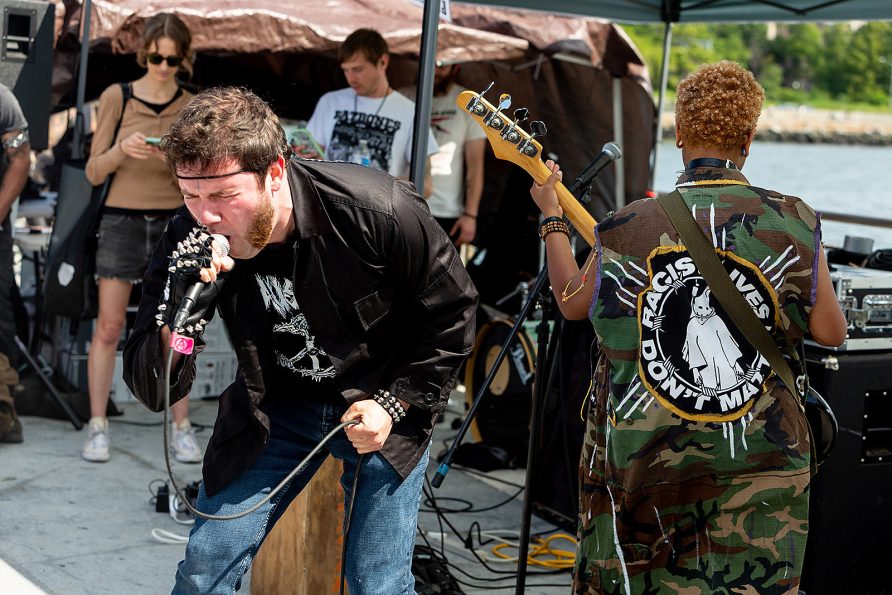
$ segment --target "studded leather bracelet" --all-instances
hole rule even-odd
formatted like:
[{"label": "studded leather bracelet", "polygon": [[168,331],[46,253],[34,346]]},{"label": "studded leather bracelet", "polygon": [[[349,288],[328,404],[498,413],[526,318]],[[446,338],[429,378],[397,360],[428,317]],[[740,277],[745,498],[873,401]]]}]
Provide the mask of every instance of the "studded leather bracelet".
[{"label": "studded leather bracelet", "polygon": [[378,390],[372,397],[372,399],[384,408],[392,418],[394,425],[406,416],[406,412],[400,402],[386,390]]}]

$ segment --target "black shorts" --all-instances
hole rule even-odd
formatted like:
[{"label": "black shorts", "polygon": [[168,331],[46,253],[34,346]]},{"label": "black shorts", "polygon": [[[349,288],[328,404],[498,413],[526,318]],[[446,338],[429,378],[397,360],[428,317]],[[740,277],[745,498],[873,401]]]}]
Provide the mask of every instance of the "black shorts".
[{"label": "black shorts", "polygon": [[156,245],[173,213],[157,214],[147,214],[142,211],[127,212],[120,208],[104,212],[99,226],[96,262],[96,277],[118,279],[134,283],[141,281]]}]

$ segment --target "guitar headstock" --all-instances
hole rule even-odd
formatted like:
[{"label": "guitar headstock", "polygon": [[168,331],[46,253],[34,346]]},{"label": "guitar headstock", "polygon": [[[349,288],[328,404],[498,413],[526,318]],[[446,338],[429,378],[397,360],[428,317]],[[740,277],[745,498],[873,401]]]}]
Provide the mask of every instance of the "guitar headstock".
[{"label": "guitar headstock", "polygon": [[519,123],[527,119],[528,111],[525,107],[515,110],[513,120],[503,113],[511,104],[510,95],[502,94],[499,99],[499,106],[494,106],[482,96],[493,86],[492,82],[482,93],[467,91],[460,93],[456,100],[457,105],[471,116],[483,129],[496,156],[500,159],[510,161],[521,167],[541,183],[542,167],[541,163],[542,145],[535,139],[546,134],[546,126],[540,121],[531,122],[532,135],[520,127]]}]

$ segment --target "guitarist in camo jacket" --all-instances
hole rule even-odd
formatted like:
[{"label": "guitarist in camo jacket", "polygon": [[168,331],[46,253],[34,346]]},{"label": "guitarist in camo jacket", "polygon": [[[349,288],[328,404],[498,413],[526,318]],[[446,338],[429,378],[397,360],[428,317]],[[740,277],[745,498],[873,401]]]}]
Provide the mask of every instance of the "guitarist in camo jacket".
[{"label": "guitarist in camo jacket", "polygon": [[[551,283],[566,319],[590,318],[601,344],[580,464],[580,510],[574,593],[797,594],[808,528],[810,446],[803,406],[773,373],[767,361],[748,343],[711,293],[663,209],[654,199],[637,200],[601,222],[595,230],[596,242],[590,258],[579,270],[571,252],[554,188],[562,175],[556,164],[546,162],[553,173],[543,187],[535,184],[530,192],[546,218],[543,228]],[[744,296],[785,353],[799,345],[806,331],[821,345],[839,345],[845,337],[846,323],[835,296],[821,245],[820,216],[799,198],[753,186],[741,172],[751,146],[765,93],[749,71],[725,61],[701,67],[678,84],[675,134],[686,166],[676,186]]]}]

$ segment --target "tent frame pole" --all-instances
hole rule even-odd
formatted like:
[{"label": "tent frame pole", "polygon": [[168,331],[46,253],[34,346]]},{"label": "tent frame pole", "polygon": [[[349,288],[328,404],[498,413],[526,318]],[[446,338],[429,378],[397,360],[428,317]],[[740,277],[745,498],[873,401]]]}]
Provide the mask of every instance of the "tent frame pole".
[{"label": "tent frame pole", "polygon": [[649,189],[655,190],[654,186],[657,163],[662,134],[662,115],[665,103],[665,99],[668,81],[673,22],[666,22],[665,27],[663,45],[660,91],[658,100],[656,117],[654,125],[654,147],[652,153]]},{"label": "tent frame pole", "polygon": [[424,5],[418,77],[418,82],[415,101],[416,105],[415,116],[412,139],[412,159],[410,171],[410,179],[415,185],[419,194],[424,196],[425,168],[426,170],[428,139],[430,128],[435,61],[437,49],[438,25],[440,4],[439,0],[425,0]]},{"label": "tent frame pole", "polygon": [[91,0],[84,0],[80,19],[82,32],[77,85],[75,125],[72,139],[71,154],[73,159],[82,159],[84,146],[85,126],[86,119],[85,114],[85,95],[89,48],[90,44]]}]

